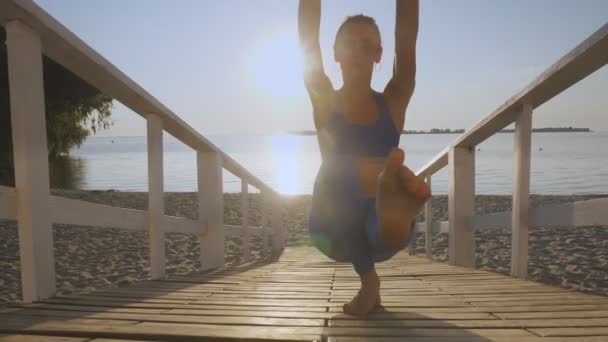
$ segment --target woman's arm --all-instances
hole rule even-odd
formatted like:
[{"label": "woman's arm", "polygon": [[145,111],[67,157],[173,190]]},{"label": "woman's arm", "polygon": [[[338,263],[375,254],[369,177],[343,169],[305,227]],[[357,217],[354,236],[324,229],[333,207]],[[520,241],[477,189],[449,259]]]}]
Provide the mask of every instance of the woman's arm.
[{"label": "woman's arm", "polygon": [[326,75],[324,70],[319,40],[320,23],[321,13],[321,0],[300,0],[299,7],[298,28],[303,59],[303,65],[304,79],[313,107],[315,114],[315,124],[318,130],[324,126],[322,115],[330,104],[333,93],[333,88],[329,79]]},{"label": "woman's arm", "polygon": [[416,64],[416,44],[419,26],[419,0],[396,0],[396,18],[395,41],[395,60],[393,70],[393,75],[384,92],[385,96],[390,107],[398,130],[402,130],[404,125],[405,117],[405,111],[408,105],[415,86]]}]

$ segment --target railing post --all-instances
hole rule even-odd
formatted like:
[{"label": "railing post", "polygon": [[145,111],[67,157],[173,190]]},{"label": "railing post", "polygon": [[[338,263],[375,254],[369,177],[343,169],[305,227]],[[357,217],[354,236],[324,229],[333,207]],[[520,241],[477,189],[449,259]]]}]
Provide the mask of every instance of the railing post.
[{"label": "railing post", "polygon": [[224,266],[225,259],[224,254],[224,242],[223,201],[222,166],[222,159],[220,154],[214,150],[209,152],[197,151],[198,185],[198,198],[199,220],[201,223],[202,231],[199,237],[201,252],[201,270],[220,268]]},{"label": "railing post", "polygon": [[449,259],[449,264],[467,267],[475,267],[475,248],[474,233],[471,222],[471,218],[474,214],[475,174],[474,149],[467,147],[457,147],[451,146],[448,157],[449,177],[448,211],[449,213],[449,245],[448,249]]},{"label": "railing post", "polygon": [[164,212],[164,195],[163,172],[163,129],[161,117],[156,114],[147,114],[147,138],[148,160],[148,190],[149,194],[148,205],[148,219],[150,259],[150,277],[153,279],[159,279],[164,277],[165,273],[165,244],[164,233],[162,229],[162,223]]},{"label": "railing post", "polygon": [[250,260],[250,243],[249,220],[248,216],[249,211],[248,188],[248,184],[245,179],[241,179],[241,205],[242,227],[241,231],[242,249],[242,253],[245,260]]},{"label": "railing post", "polygon": [[6,23],[9,87],[16,190],[17,194],[17,206],[19,245],[21,268],[22,298],[25,303],[52,297],[56,289],[53,236],[50,212],[50,189],[44,94],[42,54],[40,36],[35,32],[17,20]]},{"label": "railing post", "polygon": [[409,250],[409,255],[413,255],[415,254],[417,233],[418,233],[419,228],[419,224],[416,222],[414,222],[410,234],[413,235],[410,240],[409,244],[407,246],[408,252]]},{"label": "railing post", "polygon": [[[432,258],[432,241],[433,237],[432,230],[433,221],[432,204],[432,198],[429,198],[425,205],[425,243],[426,255],[428,258]],[[431,175],[427,175],[425,178],[428,187],[431,188]]]},{"label": "railing post", "polygon": [[529,213],[530,177],[531,151],[532,113],[533,109],[531,105],[525,104],[515,120],[514,147],[513,185],[512,214],[512,241],[511,272],[511,276],[525,279],[527,275],[528,251]]},{"label": "railing post", "polygon": [[271,201],[270,216],[270,222],[272,234],[272,252],[271,254],[273,259],[277,259],[282,253],[284,249],[287,237],[286,228],[282,223],[280,202],[278,196],[279,195],[274,195]]},{"label": "railing post", "polygon": [[268,256],[270,247],[269,245],[268,230],[267,224],[268,218],[268,212],[269,208],[267,196],[264,191],[260,191],[261,209],[261,213],[262,215],[261,220],[262,236],[261,234],[262,240],[262,252],[265,258]]}]

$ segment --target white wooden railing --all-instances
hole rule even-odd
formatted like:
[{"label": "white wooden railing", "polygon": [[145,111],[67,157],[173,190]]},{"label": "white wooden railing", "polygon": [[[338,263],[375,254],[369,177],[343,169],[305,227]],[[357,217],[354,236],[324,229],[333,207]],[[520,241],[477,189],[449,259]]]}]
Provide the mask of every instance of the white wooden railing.
[{"label": "white wooden railing", "polygon": [[[602,27],[550,67],[525,88],[460,136],[416,173],[430,185],[432,175],[448,165],[448,221],[432,222],[432,209],[430,200],[425,207],[425,231],[426,253],[428,257],[432,257],[432,232],[449,232],[448,257],[449,264],[471,267],[475,266],[474,230],[498,227],[512,227],[512,237],[511,276],[523,278],[527,277],[528,245],[528,229],[532,226],[563,226],[608,225],[608,198],[533,208],[529,204],[532,116],[533,110],[560,93],[604,66],[608,61],[608,23]],[[514,144],[513,188],[512,211],[478,216],[474,216],[475,174],[475,146],[512,123],[515,123]]]},{"label": "white wooden railing", "polygon": [[[286,230],[280,221],[280,208],[277,193],[242,167],[81,40],[30,0],[0,0],[0,23],[6,30],[16,188],[0,187],[0,218],[18,220],[18,225],[23,301],[27,303],[52,296],[56,292],[53,247],[52,223],[59,223],[149,231],[150,257],[150,276],[154,279],[163,278],[165,270],[164,233],[169,232],[191,233],[199,236],[202,270],[224,266],[224,240],[226,235],[239,235],[242,239],[244,256],[250,256],[249,237],[254,234],[262,237],[264,248],[276,257],[283,250],[286,240]],[[148,211],[119,208],[59,197],[50,195],[47,144],[46,137],[42,58],[43,54],[62,65],[105,94],[119,101],[147,120],[149,202]],[[198,221],[164,215],[163,152],[163,130],[197,151],[198,199]],[[242,226],[228,226],[223,223],[223,203],[222,174],[223,168],[239,177],[242,183]],[[263,219],[260,227],[250,227],[248,219],[248,186],[256,187],[262,193]]]}]

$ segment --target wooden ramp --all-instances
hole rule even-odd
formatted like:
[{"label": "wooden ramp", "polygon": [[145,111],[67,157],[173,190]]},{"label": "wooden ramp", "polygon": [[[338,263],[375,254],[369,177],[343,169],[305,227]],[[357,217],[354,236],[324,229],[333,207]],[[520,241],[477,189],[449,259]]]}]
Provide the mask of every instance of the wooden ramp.
[{"label": "wooden ramp", "polygon": [[183,341],[262,340],[315,341],[608,341],[608,298],[578,293],[486,272],[456,267],[403,253],[378,267],[384,282],[382,286],[384,309],[364,319],[344,315],[340,312],[342,304],[354,294],[358,286],[356,275],[349,265],[332,263],[310,247],[287,248],[279,262],[248,269],[231,269],[162,281],[149,281],[131,286],[78,295],[61,296],[28,306],[7,308],[0,312],[0,341],[90,341],[103,342],[124,340]]}]

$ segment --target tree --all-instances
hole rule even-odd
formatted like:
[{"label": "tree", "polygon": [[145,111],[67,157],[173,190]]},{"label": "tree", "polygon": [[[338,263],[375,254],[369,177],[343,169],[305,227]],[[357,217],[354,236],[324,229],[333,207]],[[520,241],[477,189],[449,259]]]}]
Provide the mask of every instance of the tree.
[{"label": "tree", "polygon": [[[103,94],[62,66],[43,55],[44,85],[47,137],[49,158],[53,159],[68,153],[74,146],[80,146],[90,134],[102,129],[108,129],[112,124],[111,118],[112,98]],[[6,31],[0,27],[0,184],[12,185],[14,181],[13,173],[13,155],[10,116],[10,106],[6,41]]]}]

